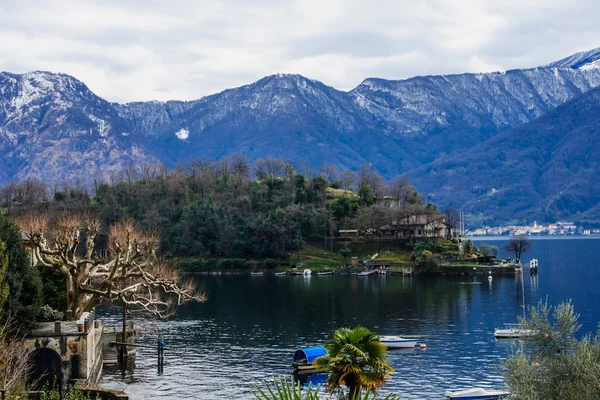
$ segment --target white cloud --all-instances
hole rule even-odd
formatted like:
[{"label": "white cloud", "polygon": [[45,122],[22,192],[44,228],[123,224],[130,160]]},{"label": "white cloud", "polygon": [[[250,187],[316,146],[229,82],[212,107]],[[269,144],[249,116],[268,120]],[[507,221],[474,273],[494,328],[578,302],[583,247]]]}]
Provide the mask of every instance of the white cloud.
[{"label": "white cloud", "polygon": [[51,2],[32,0],[26,3],[6,0],[0,4],[0,70],[20,73],[35,70],[47,70],[70,74],[86,83],[93,91],[110,101],[193,99],[245,84],[277,72],[298,73],[343,90],[351,89],[368,77],[400,79],[417,75],[491,71],[542,65],[575,52],[600,46],[600,27],[596,16],[600,14],[600,3],[595,0],[558,1],[434,0],[415,1],[401,0],[325,0],[281,1],[272,0],[168,1],[93,1],[60,0]]}]

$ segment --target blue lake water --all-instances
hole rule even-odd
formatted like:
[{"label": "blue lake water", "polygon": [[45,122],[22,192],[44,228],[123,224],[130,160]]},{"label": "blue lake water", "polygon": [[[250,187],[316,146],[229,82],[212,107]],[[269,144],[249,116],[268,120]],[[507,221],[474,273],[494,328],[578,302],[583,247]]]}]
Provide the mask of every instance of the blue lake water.
[{"label": "blue lake water", "polygon": [[[134,399],[160,398],[185,399],[251,399],[253,387],[264,379],[291,374],[290,364],[293,352],[298,347],[321,344],[337,327],[363,325],[380,334],[417,335],[427,346],[427,350],[389,351],[389,362],[395,369],[392,379],[382,392],[395,392],[405,399],[442,399],[444,390],[474,386],[501,388],[500,363],[520,342],[513,340],[494,340],[492,331],[504,323],[514,322],[523,311],[523,293],[526,305],[536,304],[539,299],[547,299],[552,304],[571,299],[581,316],[582,332],[595,332],[600,316],[600,299],[598,285],[600,281],[600,240],[555,239],[535,240],[532,251],[524,255],[523,261],[538,257],[540,268],[539,276],[496,277],[490,284],[486,276],[454,277],[352,276],[302,277],[198,276],[197,281],[210,295],[207,303],[183,307],[175,318],[168,321],[137,322],[138,342],[153,345],[160,333],[166,342],[164,373],[158,375],[155,349],[139,348],[135,370],[125,372],[107,369],[102,382],[104,387],[125,389]],[[501,247],[505,241],[476,240]],[[105,311],[107,320],[116,317]]]}]

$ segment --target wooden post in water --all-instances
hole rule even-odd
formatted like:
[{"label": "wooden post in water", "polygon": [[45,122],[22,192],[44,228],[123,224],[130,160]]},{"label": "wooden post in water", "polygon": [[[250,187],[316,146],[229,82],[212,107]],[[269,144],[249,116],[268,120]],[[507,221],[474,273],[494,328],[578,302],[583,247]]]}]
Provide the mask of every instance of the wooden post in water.
[{"label": "wooden post in water", "polygon": [[[122,337],[122,343],[128,343],[127,342],[127,305],[128,304],[124,303],[123,308],[123,316]],[[120,355],[119,353],[121,363],[125,364],[127,357],[127,346],[124,344],[120,346]]]},{"label": "wooden post in water", "polygon": [[158,356],[158,375],[162,375],[163,371],[164,361],[164,346],[165,348],[164,339],[161,338],[163,337],[159,337],[157,344]]}]

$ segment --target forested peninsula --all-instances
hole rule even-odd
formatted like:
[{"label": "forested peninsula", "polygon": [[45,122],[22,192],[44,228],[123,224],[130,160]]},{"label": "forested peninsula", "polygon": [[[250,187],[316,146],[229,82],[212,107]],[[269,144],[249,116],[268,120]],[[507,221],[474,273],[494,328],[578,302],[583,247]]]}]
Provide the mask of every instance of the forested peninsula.
[{"label": "forested peninsula", "polygon": [[[417,216],[426,223],[443,218],[445,224],[457,224],[455,213],[448,209],[445,216],[422,196],[406,178],[398,176],[387,182],[369,166],[362,166],[359,171],[339,170],[335,166],[325,165],[318,169],[297,166],[290,162],[269,157],[250,163],[245,156],[235,155],[217,161],[195,160],[180,164],[171,171],[162,165],[145,164],[112,174],[109,181],[94,180],[93,187],[82,185],[48,185],[33,179],[9,184],[0,189],[0,206],[5,215],[12,217],[33,213],[43,213],[51,217],[66,213],[94,213],[106,227],[119,221],[132,220],[143,229],[156,231],[160,238],[159,254],[191,269],[216,268],[220,261],[222,269],[244,269],[253,264],[272,266],[297,260],[301,251],[308,248],[316,252],[325,249],[331,250],[330,255],[321,261],[325,264],[345,261],[339,250],[341,241],[347,243],[348,238],[340,237],[340,231],[352,230],[363,239],[373,239],[389,233],[380,229]],[[439,232],[419,232],[423,237],[442,236]],[[99,234],[96,248],[101,253],[103,236]]]}]

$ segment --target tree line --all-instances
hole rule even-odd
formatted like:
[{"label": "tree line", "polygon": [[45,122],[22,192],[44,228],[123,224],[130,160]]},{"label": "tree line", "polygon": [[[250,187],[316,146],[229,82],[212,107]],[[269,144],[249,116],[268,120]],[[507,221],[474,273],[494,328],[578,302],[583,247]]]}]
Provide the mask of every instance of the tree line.
[{"label": "tree line", "polygon": [[362,166],[358,171],[340,170],[330,164],[319,168],[299,167],[292,162],[269,157],[251,162],[244,156],[236,155],[218,160],[195,160],[182,163],[170,170],[163,166],[146,164],[128,168],[104,181],[95,176],[90,185],[50,186],[32,179],[9,184],[0,189],[0,205],[10,217],[38,210],[51,215],[66,211],[83,213],[92,211],[106,227],[129,218],[136,221],[142,229],[159,230],[160,251],[163,255],[209,257],[265,258],[284,258],[301,248],[308,241],[324,241],[334,239],[339,229],[376,229],[408,215],[440,215],[437,207],[427,201],[406,178],[399,176],[387,182],[369,165]]}]

